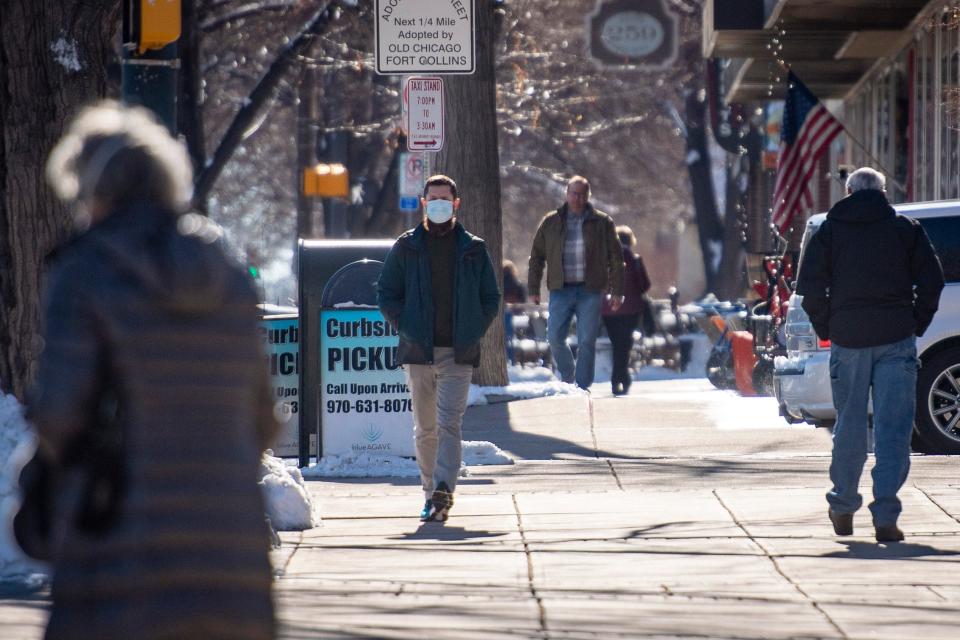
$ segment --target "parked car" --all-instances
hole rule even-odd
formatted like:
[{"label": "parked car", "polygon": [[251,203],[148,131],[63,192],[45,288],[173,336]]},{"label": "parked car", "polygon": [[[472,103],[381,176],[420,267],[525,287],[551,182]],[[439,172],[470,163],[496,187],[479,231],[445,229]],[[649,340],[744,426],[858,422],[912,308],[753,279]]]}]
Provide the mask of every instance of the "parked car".
[{"label": "parked car", "polygon": [[[933,453],[960,453],[960,200],[893,205],[897,212],[915,219],[924,227],[942,263],[946,284],[941,296],[939,308],[929,328],[916,343],[921,364],[917,385],[917,412],[915,421],[914,448]],[[801,304],[802,297],[795,294],[791,298],[785,324],[787,355],[776,360],[774,376],[774,389],[781,415],[790,423],[803,421],[819,426],[831,426],[835,419],[829,376],[829,342],[818,339]],[[801,265],[804,251],[811,237],[826,218],[826,214],[817,214],[808,219],[801,245]]]}]

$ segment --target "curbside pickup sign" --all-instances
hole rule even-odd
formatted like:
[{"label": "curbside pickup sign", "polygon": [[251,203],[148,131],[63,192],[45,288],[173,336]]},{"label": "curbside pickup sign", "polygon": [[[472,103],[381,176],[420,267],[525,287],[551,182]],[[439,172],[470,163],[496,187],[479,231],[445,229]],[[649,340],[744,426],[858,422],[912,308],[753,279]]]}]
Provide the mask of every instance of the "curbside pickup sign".
[{"label": "curbside pickup sign", "polygon": [[475,0],[376,0],[375,41],[376,72],[380,74],[412,74],[425,73],[470,74],[475,71]]},{"label": "curbside pickup sign", "polygon": [[323,455],[373,453],[401,456],[414,456],[412,410],[404,373],[397,360],[398,337],[378,309],[325,309],[320,312],[320,345],[322,441]]}]

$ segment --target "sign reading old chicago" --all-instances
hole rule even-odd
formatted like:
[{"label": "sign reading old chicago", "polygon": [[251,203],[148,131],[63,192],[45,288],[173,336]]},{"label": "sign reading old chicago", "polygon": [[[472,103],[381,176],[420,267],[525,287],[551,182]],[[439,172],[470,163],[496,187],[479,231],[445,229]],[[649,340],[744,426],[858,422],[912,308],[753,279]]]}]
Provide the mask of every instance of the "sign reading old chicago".
[{"label": "sign reading old chicago", "polygon": [[411,74],[426,73],[469,74],[475,71],[475,0],[376,0],[375,41],[377,74]]}]

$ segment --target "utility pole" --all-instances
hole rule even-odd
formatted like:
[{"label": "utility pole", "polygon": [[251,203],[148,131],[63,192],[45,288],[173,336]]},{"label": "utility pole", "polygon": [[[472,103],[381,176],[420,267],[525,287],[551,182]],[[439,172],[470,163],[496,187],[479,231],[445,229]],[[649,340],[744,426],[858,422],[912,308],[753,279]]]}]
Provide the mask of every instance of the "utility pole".
[{"label": "utility pole", "polygon": [[177,44],[181,34],[182,13],[181,0],[124,0],[122,22],[123,46],[122,75],[122,97],[124,103],[140,105],[150,109],[172,134],[177,133],[177,71],[179,67]]}]

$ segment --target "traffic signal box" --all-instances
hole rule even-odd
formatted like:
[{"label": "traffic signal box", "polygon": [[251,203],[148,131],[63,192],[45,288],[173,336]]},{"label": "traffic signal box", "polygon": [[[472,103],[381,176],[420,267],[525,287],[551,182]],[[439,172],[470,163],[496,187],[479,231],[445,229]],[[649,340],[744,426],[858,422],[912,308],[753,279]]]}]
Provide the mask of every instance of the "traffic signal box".
[{"label": "traffic signal box", "polygon": [[349,192],[349,177],[347,169],[341,164],[329,164],[321,163],[314,166],[305,168],[303,172],[303,194],[307,196],[334,197],[346,197]]},{"label": "traffic signal box", "polygon": [[123,23],[124,44],[135,46],[137,54],[142,54],[148,50],[162,49],[168,45],[177,41],[181,34],[181,0],[126,0],[124,4]]}]

